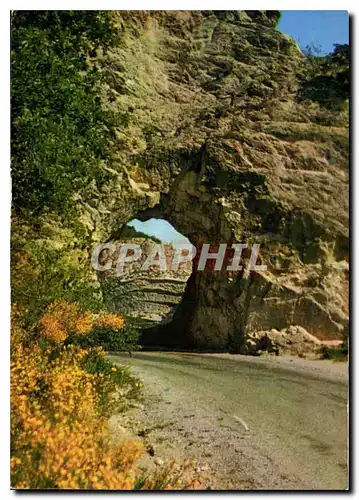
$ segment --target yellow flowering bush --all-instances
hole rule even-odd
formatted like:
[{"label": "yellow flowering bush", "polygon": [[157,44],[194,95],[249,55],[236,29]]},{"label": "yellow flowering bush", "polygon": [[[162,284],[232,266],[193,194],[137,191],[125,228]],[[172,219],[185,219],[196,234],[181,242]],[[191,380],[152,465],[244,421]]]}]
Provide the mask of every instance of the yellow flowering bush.
[{"label": "yellow flowering bush", "polygon": [[122,329],[124,326],[124,319],[120,316],[114,314],[106,313],[100,313],[97,318],[95,323],[99,326],[101,326],[114,329]]},{"label": "yellow flowering bush", "polygon": [[91,331],[94,322],[93,318],[93,314],[87,312],[83,314],[76,303],[70,303],[63,301],[56,301],[48,307],[46,312],[39,322],[42,329],[43,336],[47,339],[59,343],[63,342],[67,339],[68,335],[72,332],[78,335],[86,335]]},{"label": "yellow flowering bush", "polygon": [[[153,476],[143,477],[135,465],[143,451],[142,443],[134,440],[128,440],[116,445],[111,442],[108,429],[107,418],[119,396],[118,388],[129,388],[128,394],[139,390],[139,385],[124,368],[114,366],[106,359],[104,350],[98,347],[87,349],[72,345],[63,345],[63,340],[68,337],[68,329],[84,332],[98,318],[81,312],[78,305],[59,302],[49,307],[40,322],[45,343],[36,342],[30,346],[23,342],[24,334],[20,321],[20,314],[14,305],[12,315],[11,358],[11,487],[18,489],[97,489],[120,490],[143,489],[190,489],[201,487],[201,482],[194,478],[182,484],[181,473],[172,474],[170,469],[166,468]],[[109,323],[118,326],[122,323],[110,315]],[[106,320],[106,315],[101,315],[101,324]]]},{"label": "yellow flowering bush", "polygon": [[88,353],[80,348],[63,348],[58,356],[51,360],[50,349],[42,349],[37,345],[27,349],[20,345],[12,348],[11,375],[11,389],[12,393],[11,410],[12,455],[11,464],[12,486],[16,488],[109,489],[133,489],[136,477],[135,461],[139,458],[142,448],[138,442],[123,443],[115,448],[111,443],[108,435],[106,418],[99,412],[96,378],[101,378],[100,374],[90,374],[81,366],[81,362]]},{"label": "yellow flowering bush", "polygon": [[[87,313],[82,313],[77,304],[57,302],[49,307],[40,321],[43,337],[51,342],[44,345],[37,343],[28,347],[22,342],[23,334],[19,321],[19,314],[15,306],[12,315],[11,361],[11,444],[12,448],[11,467],[12,487],[19,488],[129,489],[134,487],[136,479],[135,461],[139,458],[142,448],[138,442],[127,442],[115,447],[110,442],[107,427],[107,413],[103,403],[105,395],[108,402],[116,392],[118,381],[129,383],[136,387],[136,380],[122,377],[124,370],[114,367],[105,358],[105,353],[101,348],[85,349],[71,345],[67,346],[61,344],[72,330],[79,334],[90,331],[94,318]],[[97,361],[96,365],[90,365],[88,360]],[[100,369],[88,370],[89,365]]]}]

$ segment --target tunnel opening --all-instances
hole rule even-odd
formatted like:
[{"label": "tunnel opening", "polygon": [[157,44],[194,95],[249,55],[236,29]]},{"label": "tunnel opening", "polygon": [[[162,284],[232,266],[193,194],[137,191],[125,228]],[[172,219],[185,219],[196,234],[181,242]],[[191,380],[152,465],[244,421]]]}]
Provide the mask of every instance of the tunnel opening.
[{"label": "tunnel opening", "polygon": [[[243,277],[243,272],[231,274],[227,272],[225,266],[219,270],[207,269],[199,272],[194,258],[191,268],[188,264],[186,279],[181,279],[182,283],[177,302],[165,316],[139,317],[141,332],[140,344],[145,348],[154,348],[211,352],[239,352],[243,344],[248,305],[245,299],[253,278]],[[176,234],[175,243],[181,238],[195,247],[197,256],[205,243],[215,250],[221,244],[225,244],[229,247],[238,240],[233,231],[231,219],[233,215],[201,181],[201,173],[189,169],[183,171],[172,184],[170,190],[160,195],[155,204],[150,197],[134,210],[130,208],[127,219],[120,224],[117,232],[110,235],[108,242],[113,242],[117,245],[121,239],[133,236],[133,230],[146,234],[149,225],[153,227],[160,223],[164,227],[171,227],[172,234]],[[140,271],[141,261],[133,263],[126,283],[117,277],[112,269],[101,274],[100,279],[103,298],[108,308],[116,313],[133,314],[135,306],[140,308],[147,303],[138,297],[135,301],[136,284],[140,283],[149,286],[147,269],[145,277]],[[151,237],[161,240],[165,239],[162,234],[152,234]],[[147,233],[145,245],[156,244],[150,241]],[[157,285],[161,285],[162,276],[158,276]]]},{"label": "tunnel opening", "polygon": [[[171,323],[182,300],[188,280],[192,272],[192,263],[190,259],[179,262],[177,266],[172,266],[174,256],[179,248],[184,255],[188,253],[186,249],[192,246],[188,238],[175,229],[171,223],[164,218],[142,216],[143,221],[136,218],[132,219],[120,229],[118,233],[110,239],[115,246],[112,256],[112,261],[117,262],[117,257],[122,248],[127,245],[126,257],[130,262],[125,262],[121,275],[113,264],[110,270],[100,276],[103,295],[107,307],[117,313],[122,314],[141,331],[141,343],[148,347],[153,344],[157,346],[159,342],[171,344],[164,339],[161,341],[155,333]],[[131,261],[131,256],[135,251],[139,253],[137,259]],[[170,327],[165,330],[170,336]],[[136,250],[137,245],[140,251]]]},{"label": "tunnel opening", "polygon": [[[335,337],[341,330],[341,323],[334,321],[308,288],[308,296],[304,296],[302,289],[297,287],[298,273],[302,266],[296,249],[286,239],[286,234],[292,234],[292,218],[287,220],[288,230],[282,228],[280,234],[267,233],[265,214],[260,206],[262,202],[266,205],[268,196],[256,190],[263,180],[261,176],[236,174],[236,186],[228,182],[231,166],[225,176],[214,159],[208,158],[208,152],[201,150],[200,154],[194,156],[166,157],[170,179],[162,173],[167,169],[159,168],[153,161],[151,175],[138,178],[136,169],[130,179],[125,205],[119,212],[114,205],[112,214],[106,214],[111,220],[111,234],[105,233],[108,242],[115,242],[131,228],[134,220],[145,223],[153,219],[161,219],[168,222],[198,250],[205,244],[213,246],[225,244],[229,247],[240,244],[248,244],[248,249],[260,243],[259,268],[268,266],[268,271],[261,269],[249,270],[246,261],[238,272],[227,272],[226,268],[212,272],[198,272],[194,263],[178,303],[166,320],[151,325],[143,319],[141,345],[194,351],[221,352],[225,351],[245,353],[251,352],[254,334],[274,329],[279,331],[291,325],[301,325],[316,337],[328,331]],[[127,302],[131,313],[131,287],[133,283],[130,278],[122,293],[118,294],[119,280],[110,270],[100,276],[102,294],[108,309],[120,313]],[[251,199],[257,199],[259,203],[252,205]],[[156,186],[152,181],[155,177]]]}]

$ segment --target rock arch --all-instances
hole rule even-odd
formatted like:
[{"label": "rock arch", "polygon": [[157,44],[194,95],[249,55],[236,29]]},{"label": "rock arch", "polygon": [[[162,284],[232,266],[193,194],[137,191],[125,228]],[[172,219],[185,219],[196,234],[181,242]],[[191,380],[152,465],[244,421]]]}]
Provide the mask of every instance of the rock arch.
[{"label": "rock arch", "polygon": [[[326,258],[331,248],[329,242],[325,242],[325,233],[306,212],[292,211],[286,214],[280,204],[262,194],[267,192],[265,177],[256,172],[234,175],[235,183],[223,184],[202,166],[201,172],[187,167],[175,177],[167,192],[161,193],[155,204],[132,213],[131,217],[144,221],[153,217],[166,219],[196,246],[204,242],[212,244],[225,243],[230,246],[234,243],[262,243],[263,260],[268,266],[268,270],[260,272],[243,270],[237,273],[228,273],[225,269],[211,273],[193,271],[189,279],[181,302],[171,322],[161,326],[145,330],[142,337],[142,344],[211,350],[230,350],[244,352],[247,334],[256,330],[279,329],[292,325],[300,325],[320,339],[338,339],[347,321],[345,310],[341,310],[339,304],[330,304],[329,290],[323,289],[323,281],[339,269],[325,267]],[[277,223],[278,233],[272,233],[269,242],[267,233],[262,234],[269,211],[273,211],[273,219],[269,224]],[[305,251],[307,232],[313,246]],[[250,226],[252,219],[260,223],[257,231]],[[345,286],[345,275],[336,281],[338,286]],[[233,185],[243,183],[246,188],[233,189]],[[253,198],[251,189],[256,189],[257,198]],[[316,282],[307,282],[311,275]]]},{"label": "rock arch", "polygon": [[[131,219],[163,216],[177,229],[195,244],[200,240],[218,243],[259,243],[268,271],[264,273],[240,273],[230,280],[226,274],[192,274],[181,307],[166,333],[165,341],[180,345],[219,349],[242,349],[248,332],[259,329],[279,328],[290,325],[301,325],[318,338],[339,339],[348,321],[348,262],[349,258],[348,203],[348,111],[338,112],[323,111],[318,104],[297,100],[299,81],[305,71],[305,60],[295,42],[275,29],[274,13],[220,12],[203,11],[167,14],[141,13],[130,43],[118,52],[109,50],[101,62],[112,94],[109,106],[130,113],[132,126],[114,131],[115,157],[108,170],[110,179],[106,186],[81,202],[82,220],[88,228],[93,243],[115,238],[116,232]],[[132,79],[128,88],[123,71],[131,68]],[[118,86],[116,76],[120,75],[124,83]]]}]

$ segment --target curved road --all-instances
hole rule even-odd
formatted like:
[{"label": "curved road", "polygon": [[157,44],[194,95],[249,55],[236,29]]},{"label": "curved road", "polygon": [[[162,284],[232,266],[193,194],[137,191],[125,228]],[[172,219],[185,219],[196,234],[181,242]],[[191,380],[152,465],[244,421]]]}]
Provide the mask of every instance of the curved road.
[{"label": "curved road", "polygon": [[348,488],[347,455],[347,364],[275,357],[264,358],[224,355],[205,355],[185,353],[136,352],[131,359],[126,354],[109,356],[114,362],[131,366],[133,372],[145,382],[145,403],[136,416],[152,430],[149,435],[159,455],[165,458],[174,455],[181,459],[194,458],[199,462],[199,470],[209,471],[215,488],[288,490],[293,489],[318,490],[336,489],[343,490]]}]

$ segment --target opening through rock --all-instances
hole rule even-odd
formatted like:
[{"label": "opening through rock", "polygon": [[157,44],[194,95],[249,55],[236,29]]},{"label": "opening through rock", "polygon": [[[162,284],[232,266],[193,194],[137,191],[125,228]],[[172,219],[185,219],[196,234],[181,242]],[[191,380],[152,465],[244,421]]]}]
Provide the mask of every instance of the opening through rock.
[{"label": "opening through rock", "polygon": [[[172,269],[172,261],[177,248],[191,244],[189,240],[175,229],[166,219],[151,218],[144,221],[134,219],[128,222],[111,241],[114,246],[111,253],[111,268],[100,274],[101,286],[107,306],[115,312],[122,314],[143,330],[152,329],[170,323],[182,299],[187,283],[192,271],[192,261],[178,263],[178,269]],[[126,256],[135,259],[130,262],[125,262],[122,271],[118,272],[118,258],[122,249],[124,253],[127,244]],[[102,257],[106,263],[106,254]],[[139,256],[134,257],[137,251]],[[160,262],[161,257],[165,258]]]}]

